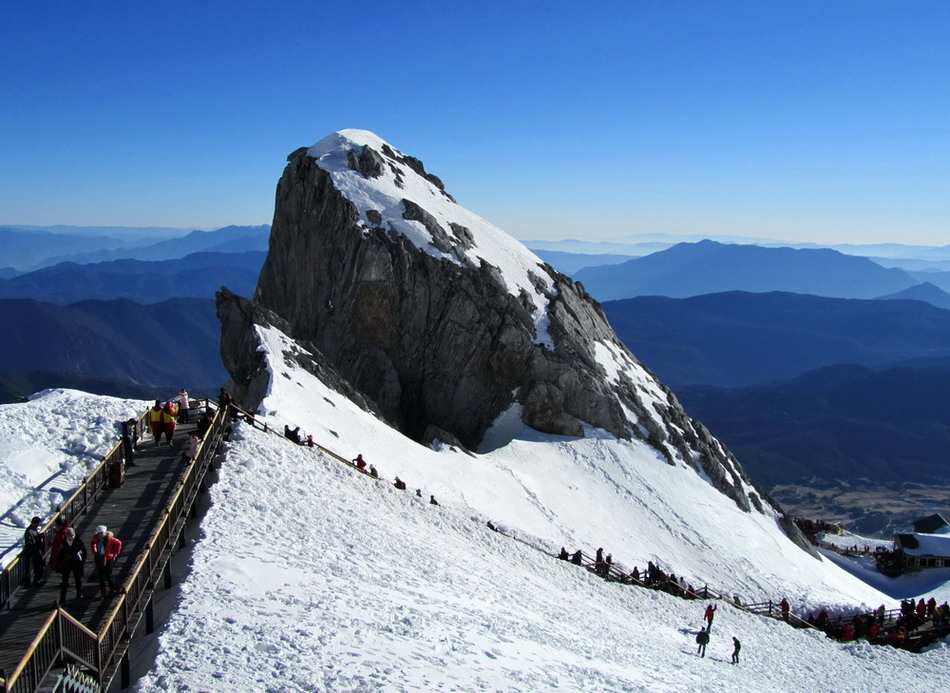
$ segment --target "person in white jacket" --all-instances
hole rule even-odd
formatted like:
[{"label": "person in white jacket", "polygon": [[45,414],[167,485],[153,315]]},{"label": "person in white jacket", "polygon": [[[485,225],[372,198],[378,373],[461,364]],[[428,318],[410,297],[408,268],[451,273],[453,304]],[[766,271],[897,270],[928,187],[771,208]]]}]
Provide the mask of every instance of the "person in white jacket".
[{"label": "person in white jacket", "polygon": [[189,395],[186,389],[182,388],[175,399],[178,402],[179,406],[178,410],[179,414],[178,418],[180,423],[186,423],[188,418],[189,401]]}]

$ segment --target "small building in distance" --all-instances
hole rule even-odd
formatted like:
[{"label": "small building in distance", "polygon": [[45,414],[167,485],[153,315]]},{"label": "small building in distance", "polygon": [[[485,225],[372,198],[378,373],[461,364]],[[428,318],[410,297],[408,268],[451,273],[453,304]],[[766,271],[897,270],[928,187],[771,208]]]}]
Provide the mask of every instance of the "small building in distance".
[{"label": "small building in distance", "polygon": [[913,522],[914,533],[895,535],[895,547],[903,558],[903,566],[904,570],[941,567],[950,567],[950,523],[939,514],[935,514]]},{"label": "small building in distance", "polygon": [[950,523],[938,513],[917,520],[913,523],[914,533],[931,534],[942,534],[950,532]]}]

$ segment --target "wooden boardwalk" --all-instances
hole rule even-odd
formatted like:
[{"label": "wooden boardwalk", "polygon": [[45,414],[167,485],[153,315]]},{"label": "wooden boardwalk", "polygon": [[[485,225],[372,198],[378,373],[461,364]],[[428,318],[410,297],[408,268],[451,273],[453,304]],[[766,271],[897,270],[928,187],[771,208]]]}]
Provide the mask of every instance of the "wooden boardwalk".
[{"label": "wooden boardwalk", "polygon": [[[90,543],[98,525],[106,525],[124,544],[113,571],[113,582],[118,589],[124,583],[165,510],[186,467],[180,450],[195,424],[180,424],[176,428],[172,447],[165,443],[157,447],[149,434],[141,440],[135,456],[135,466],[127,467],[125,482],[121,488],[103,490],[87,514],[78,518],[74,525],[87,550],[82,596],[76,599],[74,583],[70,585],[63,608],[94,632],[98,632],[114,602],[114,598],[101,599]],[[44,586],[20,589],[10,602],[10,608],[0,611],[0,667],[10,673],[18,664],[52,610],[60,595],[60,576],[47,567]]]}]

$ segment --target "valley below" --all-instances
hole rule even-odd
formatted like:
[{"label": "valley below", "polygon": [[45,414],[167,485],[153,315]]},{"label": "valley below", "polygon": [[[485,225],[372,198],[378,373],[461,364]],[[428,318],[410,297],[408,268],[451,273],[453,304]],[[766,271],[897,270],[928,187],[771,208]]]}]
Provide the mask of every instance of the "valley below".
[{"label": "valley below", "polygon": [[855,533],[889,539],[896,533],[910,531],[912,522],[935,512],[950,516],[950,485],[934,485],[909,482],[897,485],[884,485],[865,480],[849,482],[830,482],[814,479],[809,482],[798,484],[779,484],[771,489],[772,496],[792,515],[839,524]]}]

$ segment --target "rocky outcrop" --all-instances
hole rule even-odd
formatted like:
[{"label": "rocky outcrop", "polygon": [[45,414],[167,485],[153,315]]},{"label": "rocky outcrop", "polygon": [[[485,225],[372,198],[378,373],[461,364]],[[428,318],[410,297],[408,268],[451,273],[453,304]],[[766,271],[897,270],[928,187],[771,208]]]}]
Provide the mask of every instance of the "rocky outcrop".
[{"label": "rocky outcrop", "polygon": [[[261,342],[255,327],[272,327],[286,333],[289,327],[281,318],[252,301],[237,295],[223,287],[216,293],[216,311],[222,327],[221,354],[225,366],[231,375],[227,388],[239,405],[254,412],[268,391],[270,376],[265,367],[265,360]],[[313,344],[296,342],[294,349],[281,354],[288,365],[298,367],[314,375],[330,387],[344,395],[361,407],[383,418],[374,404],[357,391],[329,365],[327,360]]]},{"label": "rocky outcrop", "polygon": [[[621,438],[638,438],[651,444],[668,463],[693,466],[746,511],[771,502],[755,489],[733,456],[699,424],[686,415],[674,396],[629,353],[610,328],[598,303],[578,284],[532,257],[518,286],[499,266],[474,253],[485,234],[470,224],[450,221],[423,200],[451,200],[440,180],[425,171],[423,164],[388,147],[343,143],[340,169],[325,170],[313,149],[293,151],[279,183],[268,256],[260,275],[254,305],[219,296],[224,332],[262,316],[281,321],[283,332],[322,356],[380,415],[417,441],[449,440],[475,450],[492,423],[509,408],[519,404],[523,422],[539,431],[572,436],[583,436],[585,425],[602,428]],[[243,375],[249,397],[255,390],[251,346],[226,335],[221,344],[227,367]],[[361,182],[386,179],[399,194],[378,200],[363,191],[354,199],[352,189]],[[424,244],[413,233],[429,239]]]},{"label": "rocky outcrop", "polygon": [[[516,400],[525,403],[525,423],[543,431],[580,436],[581,420],[627,438],[632,430],[617,399],[611,395],[588,347],[591,339],[615,339],[598,306],[571,279],[555,274],[550,330],[557,349],[551,350],[539,344],[529,305],[511,295],[493,266],[463,267],[423,252],[403,237],[380,226],[364,229],[354,206],[334,186],[329,175],[301,150],[293,154],[279,185],[269,256],[260,275],[256,301],[288,322],[290,336],[314,343],[344,376],[405,433],[420,440],[429,425],[447,431],[473,449],[496,417]],[[444,229],[419,204],[405,203],[403,217],[418,221],[432,232],[434,246],[445,252],[463,250],[473,242],[464,228]]]}]

